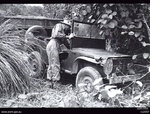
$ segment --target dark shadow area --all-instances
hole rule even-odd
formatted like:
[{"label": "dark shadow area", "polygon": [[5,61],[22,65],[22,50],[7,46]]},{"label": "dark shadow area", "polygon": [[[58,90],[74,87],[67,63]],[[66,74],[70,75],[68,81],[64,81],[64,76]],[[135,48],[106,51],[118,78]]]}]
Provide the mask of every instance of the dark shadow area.
[{"label": "dark shadow area", "polygon": [[61,76],[61,78],[59,82],[60,83],[64,85],[71,84],[74,86],[75,86],[76,75],[75,77],[75,75],[71,75],[66,73],[62,73]]}]

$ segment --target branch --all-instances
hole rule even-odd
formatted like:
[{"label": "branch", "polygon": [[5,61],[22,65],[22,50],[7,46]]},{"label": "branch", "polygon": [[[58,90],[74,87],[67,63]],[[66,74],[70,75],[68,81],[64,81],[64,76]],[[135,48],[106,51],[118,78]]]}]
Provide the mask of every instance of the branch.
[{"label": "branch", "polygon": [[150,28],[147,23],[145,17],[143,13],[142,17],[143,15],[143,21],[146,25],[148,34],[149,40],[150,42]]}]

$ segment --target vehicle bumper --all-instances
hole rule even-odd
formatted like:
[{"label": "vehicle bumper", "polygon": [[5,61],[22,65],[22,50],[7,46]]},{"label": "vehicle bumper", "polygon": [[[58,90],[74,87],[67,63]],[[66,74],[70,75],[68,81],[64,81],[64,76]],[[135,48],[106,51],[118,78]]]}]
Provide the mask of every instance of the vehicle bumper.
[{"label": "vehicle bumper", "polygon": [[134,81],[140,79],[140,77],[143,75],[141,74],[134,74],[136,75],[132,75],[118,76],[113,76],[109,78],[109,84],[123,83],[126,82],[130,81]]}]

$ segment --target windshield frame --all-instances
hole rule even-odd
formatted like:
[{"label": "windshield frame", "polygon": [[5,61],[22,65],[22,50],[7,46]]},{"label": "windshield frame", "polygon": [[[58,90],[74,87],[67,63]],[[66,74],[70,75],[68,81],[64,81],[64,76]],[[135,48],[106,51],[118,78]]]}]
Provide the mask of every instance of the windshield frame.
[{"label": "windshield frame", "polygon": [[[73,20],[71,31],[71,33],[74,33],[75,32],[74,27],[75,23],[77,23],[86,24],[91,26],[90,29],[90,37],[83,36],[83,38],[90,38],[91,40],[92,29],[92,25],[94,24],[91,23],[78,21],[77,20]],[[80,36],[75,36],[78,37]]]}]

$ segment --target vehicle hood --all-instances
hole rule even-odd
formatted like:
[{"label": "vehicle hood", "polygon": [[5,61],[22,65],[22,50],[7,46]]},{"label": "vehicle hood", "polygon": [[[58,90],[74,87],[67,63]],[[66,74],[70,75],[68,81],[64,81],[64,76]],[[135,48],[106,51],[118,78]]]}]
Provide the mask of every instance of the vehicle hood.
[{"label": "vehicle hood", "polygon": [[131,57],[131,55],[126,55],[118,53],[112,52],[107,51],[103,49],[99,49],[85,48],[74,48],[71,50],[75,53],[77,53],[81,55],[82,56],[87,56],[93,58],[103,58],[104,59],[118,57]]}]

